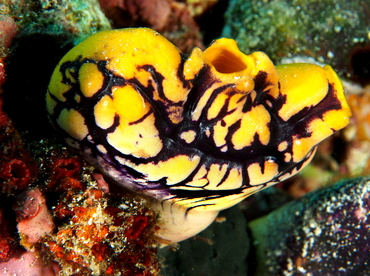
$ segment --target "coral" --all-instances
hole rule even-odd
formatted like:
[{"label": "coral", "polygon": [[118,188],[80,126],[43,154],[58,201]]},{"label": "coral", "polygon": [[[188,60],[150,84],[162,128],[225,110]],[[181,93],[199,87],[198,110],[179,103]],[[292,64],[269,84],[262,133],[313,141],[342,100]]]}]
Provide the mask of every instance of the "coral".
[{"label": "coral", "polygon": [[342,145],[342,149],[344,149],[345,157],[342,163],[345,167],[348,174],[353,176],[362,175],[368,175],[370,171],[370,108],[369,104],[370,98],[370,86],[361,89],[361,92],[357,93],[352,93],[348,95],[348,102],[353,112],[353,116],[351,119],[351,123],[349,127],[343,131],[343,135],[345,143],[345,149]]},{"label": "coral", "polygon": [[[0,67],[0,91],[2,92],[1,88],[5,81],[5,67],[2,59],[1,58]],[[5,119],[3,119],[6,115],[4,113],[2,109],[3,102],[2,98],[0,102],[1,104],[0,108],[1,114],[0,126],[3,126],[7,124],[2,121]],[[0,95],[2,94],[1,92]]]},{"label": "coral", "polygon": [[23,33],[34,34],[39,33],[56,35],[59,34],[68,34],[73,40],[75,44],[95,32],[112,28],[111,27],[109,21],[104,15],[101,10],[97,0],[80,1],[70,0],[57,1],[47,0],[48,1],[38,0],[30,2],[24,0],[8,3],[10,14],[13,17]]},{"label": "coral", "polygon": [[[0,61],[1,61],[8,55],[11,44],[13,39],[17,33],[18,29],[18,27],[14,21],[10,16],[0,14]],[[0,86],[3,84],[0,80]],[[0,62],[1,66],[3,62]],[[0,79],[1,79],[1,73],[0,75]]]},{"label": "coral", "polygon": [[0,92],[0,140],[2,148],[2,152],[0,152],[0,171],[1,191],[7,193],[13,192],[16,190],[23,190],[35,180],[38,174],[37,164],[31,157],[25,148],[19,134],[15,129],[13,124],[2,108],[3,100]]},{"label": "coral", "polygon": [[48,183],[48,187],[51,189],[60,190],[62,191],[71,189],[84,190],[84,184],[77,180],[82,172],[82,166],[81,162],[78,158],[74,157],[63,157],[57,156],[59,157],[54,157],[51,161],[52,165],[50,171],[50,177]]},{"label": "coral", "polygon": [[325,189],[319,190],[304,197],[299,200],[290,203],[264,217],[253,221],[249,224],[254,240],[257,256],[257,275],[365,275],[369,275],[369,257],[370,243],[369,239],[370,185],[369,177],[347,180],[343,180]]},{"label": "coral", "polygon": [[[156,228],[156,214],[147,208],[143,200],[136,199],[129,195],[125,195],[120,192],[115,195],[103,192],[110,190],[102,178],[99,185],[92,179],[92,169],[85,166],[80,159],[50,145],[45,140],[39,147],[32,150],[33,157],[39,161],[39,174],[37,178],[47,180],[42,184],[37,184],[37,188],[24,191],[18,186],[16,190],[8,191],[3,188],[3,195],[8,195],[7,204],[12,201],[12,195],[17,193],[13,210],[17,216],[17,226],[20,236],[20,244],[33,254],[22,251],[13,236],[11,227],[7,226],[15,217],[5,217],[0,223],[4,230],[0,236],[0,256],[2,260],[6,260],[0,267],[6,271],[17,273],[49,273],[56,276],[60,266],[60,275],[110,275],[157,275],[159,269],[156,254],[154,232]],[[54,265],[53,261],[57,261],[58,265]],[[50,206],[53,211],[51,217]],[[16,141],[21,144],[21,139]],[[102,191],[97,187],[103,187]]]},{"label": "coral", "polygon": [[14,127],[12,122],[2,108],[3,104],[3,99],[0,92],[0,141],[2,150],[0,153],[0,171],[1,191],[7,193],[13,192],[16,190],[23,190],[37,178],[38,172],[37,165],[25,148],[21,138],[19,134]]},{"label": "coral", "polygon": [[61,275],[156,275],[159,269],[155,254],[156,250],[153,246],[155,242],[154,237],[156,214],[147,208],[143,200],[131,200],[121,193],[114,197],[105,193],[97,187],[96,183],[88,181],[86,189],[79,190],[75,188],[65,190],[54,209],[55,216],[61,222],[56,233],[45,239],[43,250],[49,251],[49,258],[57,260],[61,268]]},{"label": "coral", "polygon": [[5,214],[10,211],[6,208],[3,208],[3,206],[1,206],[0,213],[0,225],[1,229],[0,238],[0,263],[6,261],[8,261],[12,255],[13,255],[15,250],[16,240],[15,235],[12,234],[15,230],[12,226],[9,220],[9,214]]},{"label": "coral", "polygon": [[46,200],[38,188],[37,188],[23,192],[17,198],[15,210],[17,217],[18,225],[17,223],[17,228],[22,237],[21,243],[26,249],[32,250],[32,245],[40,241],[42,237],[47,236],[45,235],[50,234],[54,227],[53,220],[50,212],[46,204]]},{"label": "coral", "polygon": [[312,158],[318,143],[348,124],[350,113],[340,81],[329,65],[322,67],[310,64],[292,64],[275,67],[267,56],[261,52],[244,55],[237,47],[235,41],[228,39],[219,39],[203,52],[198,47],[186,58],[176,47],[158,33],[148,28],[131,28],[97,33],[74,48],[63,57],[54,71],[46,97],[47,107],[52,122],[68,145],[94,166],[111,177],[122,186],[142,193],[159,202],[153,204],[162,214],[162,227],[158,235],[171,241],[182,240],[195,234],[210,224],[219,211],[232,206],[251,194],[292,176],[304,167]]},{"label": "coral", "polygon": [[113,28],[134,27],[150,27],[156,30],[173,42],[181,51],[190,52],[194,46],[202,47],[202,37],[197,24],[194,19],[196,7],[198,7],[197,13],[201,12],[198,8],[204,9],[212,4],[203,2],[201,6],[196,3],[184,3],[179,1],[171,0],[99,0],[102,9],[106,15],[113,23]]},{"label": "coral", "polygon": [[189,10],[192,17],[199,16],[201,16],[203,13],[212,8],[219,0],[186,0],[186,4],[187,4]]},{"label": "coral", "polygon": [[5,162],[2,167],[0,173],[0,178],[3,179],[5,185],[17,187],[19,189],[23,189],[28,183],[29,185],[31,181],[31,177],[30,171],[24,161],[17,159],[13,159],[8,162]]},{"label": "coral", "polygon": [[370,104],[369,106],[370,98],[370,86],[368,91],[364,90],[362,93],[356,94],[352,94],[348,95],[348,101],[353,111],[353,118],[352,116],[353,125],[356,126],[355,133],[351,134],[359,141],[370,141]]},{"label": "coral", "polygon": [[[171,12],[170,1],[164,0],[143,0],[135,1],[137,0],[114,1],[101,0],[100,2],[102,9],[109,13],[109,10],[114,11],[115,8],[121,8],[123,12],[127,12],[126,20],[142,22],[151,26],[155,29],[160,30],[164,28],[169,16]],[[124,18],[116,18],[119,20],[124,20]]]},{"label": "coral", "polygon": [[370,39],[369,16],[369,3],[360,0],[352,1],[304,1],[300,0],[288,1],[275,0],[271,1],[257,1],[231,0],[226,16],[226,24],[222,35],[236,39],[242,51],[249,52],[257,49],[266,52],[275,62],[279,62],[281,58],[289,56],[302,55],[312,56],[322,62],[330,64],[336,69],[340,69],[343,75],[350,76],[350,54],[353,48],[368,43]]},{"label": "coral", "polygon": [[35,253],[31,252],[25,252],[20,250],[15,254],[6,262],[0,262],[0,275],[18,275],[27,276],[32,275],[53,276],[57,276],[59,270],[58,266],[54,263],[49,264],[45,265],[41,259]]}]

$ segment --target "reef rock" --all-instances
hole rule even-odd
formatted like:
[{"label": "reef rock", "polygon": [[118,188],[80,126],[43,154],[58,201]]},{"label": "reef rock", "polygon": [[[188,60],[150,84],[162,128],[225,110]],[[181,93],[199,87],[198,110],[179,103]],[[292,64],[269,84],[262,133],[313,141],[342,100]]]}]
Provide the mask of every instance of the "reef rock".
[{"label": "reef rock", "polygon": [[[223,32],[223,36],[237,39],[240,49],[244,52],[251,52],[257,49],[266,52],[274,62],[279,62],[282,57],[301,55],[307,55],[315,58],[321,62],[325,62],[340,70],[348,76],[361,74],[357,78],[361,78],[362,73],[368,72],[369,64],[365,64],[364,59],[358,57],[359,47],[363,48],[370,43],[369,13],[370,9],[369,2],[357,0],[351,1],[307,1],[301,0],[287,1],[275,0],[269,1],[247,0],[231,0],[226,15],[226,22]],[[366,50],[360,50],[362,57],[370,52]],[[358,65],[358,59],[363,61]],[[362,72],[357,72],[360,66]]]},{"label": "reef rock", "polygon": [[249,224],[253,237],[256,250],[257,270],[257,275],[369,275],[370,271],[369,263],[370,257],[370,232],[369,228],[370,210],[370,177],[366,177],[340,181],[332,186],[307,195],[299,200],[292,202],[262,218],[254,220]]}]

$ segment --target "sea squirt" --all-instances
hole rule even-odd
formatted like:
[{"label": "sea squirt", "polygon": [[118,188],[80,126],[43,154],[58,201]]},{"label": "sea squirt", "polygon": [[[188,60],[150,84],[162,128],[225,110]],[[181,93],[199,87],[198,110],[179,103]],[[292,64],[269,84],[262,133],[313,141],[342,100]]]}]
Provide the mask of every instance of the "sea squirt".
[{"label": "sea squirt", "polygon": [[269,58],[261,51],[246,55],[239,50],[234,40],[223,38],[215,40],[205,51],[195,48],[190,55],[184,55],[172,44],[158,33],[148,28],[128,28],[97,33],[70,50],[62,59],[54,70],[46,96],[47,109],[52,123],[68,144],[72,148],[109,178],[125,188],[145,196],[161,214],[159,236],[173,242],[181,241],[198,233],[210,224],[221,210],[231,207],[250,195],[294,175],[311,161],[318,143],[348,124],[351,113],[346,101],[340,80],[330,66],[321,67],[313,64],[294,64],[275,67]]}]

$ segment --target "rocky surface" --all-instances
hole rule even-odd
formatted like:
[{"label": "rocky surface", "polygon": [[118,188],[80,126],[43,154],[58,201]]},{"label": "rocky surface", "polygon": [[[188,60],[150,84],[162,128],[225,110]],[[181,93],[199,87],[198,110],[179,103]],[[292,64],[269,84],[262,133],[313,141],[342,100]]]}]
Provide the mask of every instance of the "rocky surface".
[{"label": "rocky surface", "polygon": [[264,217],[253,221],[249,224],[252,234],[255,249],[257,266],[256,275],[369,275],[370,271],[369,265],[370,253],[370,177],[343,180],[327,188],[314,192],[288,204]]},{"label": "rocky surface", "polygon": [[285,57],[301,55],[313,57],[319,61],[327,63],[340,70],[346,76],[359,80],[369,77],[369,56],[370,30],[369,19],[370,7],[369,2],[360,0],[348,1],[328,1],[324,0],[316,1],[307,1],[303,0],[285,1],[278,0],[266,1],[253,0],[249,1],[241,0],[231,0],[226,15],[226,23],[223,31],[223,35],[237,40],[241,50],[247,53],[259,50],[266,52],[273,61],[278,62]]}]

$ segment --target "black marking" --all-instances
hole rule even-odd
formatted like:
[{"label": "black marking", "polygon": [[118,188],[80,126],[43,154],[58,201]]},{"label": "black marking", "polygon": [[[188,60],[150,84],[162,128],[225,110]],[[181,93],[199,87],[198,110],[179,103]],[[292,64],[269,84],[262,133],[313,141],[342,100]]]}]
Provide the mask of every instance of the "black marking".
[{"label": "black marking", "polygon": [[212,190],[202,189],[197,191],[196,194],[196,198],[193,190],[179,189],[173,190],[178,198],[179,198],[179,201],[183,200],[200,198],[204,198],[204,200],[202,200],[202,202],[207,200],[208,199],[220,198],[228,196],[236,195],[241,194],[244,189],[245,188],[237,188],[239,189],[225,190]]},{"label": "black marking", "polygon": [[196,208],[208,206],[212,206],[216,204],[207,204],[203,203],[201,204],[197,204],[196,206],[188,207],[185,212],[185,218],[186,218],[188,214],[191,210]]},{"label": "black marking", "polygon": [[151,108],[146,114],[139,119],[135,121],[129,123],[129,125],[133,125],[138,124],[142,122],[149,116],[153,113],[153,111]]},{"label": "black marking", "polygon": [[[213,90],[213,91],[206,104],[202,110],[201,114],[198,120],[198,122],[201,121],[207,122],[207,115],[208,111],[218,95],[225,91],[227,89],[235,85],[231,84],[227,84]],[[228,97],[225,103],[222,107],[220,111],[218,116],[220,117],[224,117],[227,110],[227,106],[229,101],[229,99]],[[214,120],[213,123],[214,125]]]},{"label": "black marking", "polygon": [[[171,104],[172,103],[174,103],[167,98],[166,97],[164,91],[163,84],[164,76],[157,71],[153,65],[148,65],[150,64],[139,66],[137,67],[138,71],[143,70],[144,70],[149,73],[152,76],[153,80],[157,87],[157,91],[159,95],[160,98]],[[150,98],[153,99],[153,97]]]},{"label": "black marking", "polygon": [[246,95],[246,99],[244,104],[243,105],[242,111],[243,113],[247,113],[247,112],[251,111],[253,104],[251,96],[251,93],[250,93]]},{"label": "black marking", "polygon": [[241,124],[241,118],[234,123],[228,127],[228,131],[226,136],[225,139],[226,142],[229,147],[233,148],[232,139],[232,138],[236,131],[240,128]]},{"label": "black marking", "polygon": [[[259,95],[263,95],[263,92],[266,92],[266,88],[271,85],[271,83],[267,81],[268,75],[268,73],[264,71],[259,71],[255,77],[254,79],[255,85],[255,87],[254,88],[257,93],[257,98]],[[259,100],[256,101],[259,102]]]},{"label": "black marking", "polygon": [[[223,177],[222,178],[216,186],[217,187],[221,186],[223,183],[224,185],[224,183],[229,176],[231,171],[231,168],[227,168],[227,169]],[[222,168],[221,165],[220,168]]]},{"label": "black marking", "polygon": [[114,132],[119,125],[120,123],[120,118],[118,114],[115,114],[114,118],[114,122],[113,122],[112,126],[106,129],[105,130],[106,133],[110,133]]}]

